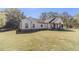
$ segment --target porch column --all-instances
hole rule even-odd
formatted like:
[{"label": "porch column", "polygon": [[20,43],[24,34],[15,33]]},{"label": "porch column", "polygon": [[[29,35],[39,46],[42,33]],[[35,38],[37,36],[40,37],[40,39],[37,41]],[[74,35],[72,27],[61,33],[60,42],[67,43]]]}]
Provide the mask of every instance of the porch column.
[{"label": "porch column", "polygon": [[63,24],[61,24],[61,28],[63,29]]},{"label": "porch column", "polygon": [[53,22],[53,29],[55,29],[55,25],[56,26]]},{"label": "porch column", "polygon": [[57,29],[59,29],[59,25],[58,27],[59,24],[57,24]]}]

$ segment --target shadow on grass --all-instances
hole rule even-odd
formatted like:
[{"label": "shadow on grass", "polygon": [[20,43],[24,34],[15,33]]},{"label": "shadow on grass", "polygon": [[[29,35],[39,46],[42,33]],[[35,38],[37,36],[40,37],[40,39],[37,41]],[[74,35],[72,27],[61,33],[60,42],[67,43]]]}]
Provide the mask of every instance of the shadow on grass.
[{"label": "shadow on grass", "polygon": [[[16,30],[16,34],[29,34],[42,31],[48,31],[45,29],[43,30],[35,30],[27,31],[29,30],[21,31]],[[62,29],[63,30],[53,29],[51,30],[47,30],[52,32],[53,31],[67,32],[76,32],[74,30]]]},{"label": "shadow on grass", "polygon": [[29,34],[42,31],[47,31],[45,30],[24,30],[22,31],[18,30],[20,31],[16,30],[16,34],[27,34],[28,33]]},{"label": "shadow on grass", "polygon": [[55,29],[50,31],[55,31],[66,32],[76,32],[74,30],[68,29],[64,29],[58,30],[60,29]]},{"label": "shadow on grass", "polygon": [[0,29],[0,32],[4,32],[13,31],[14,29],[2,28],[4,29]]}]

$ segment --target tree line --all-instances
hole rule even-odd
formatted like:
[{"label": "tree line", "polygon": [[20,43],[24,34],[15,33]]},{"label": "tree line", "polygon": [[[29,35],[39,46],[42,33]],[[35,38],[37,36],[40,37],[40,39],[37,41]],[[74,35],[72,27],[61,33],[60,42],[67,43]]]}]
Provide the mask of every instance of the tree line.
[{"label": "tree line", "polygon": [[[19,24],[21,20],[26,18],[27,17],[23,14],[25,13],[16,8],[7,8],[2,11],[0,11],[1,15],[0,13],[0,28],[10,28],[14,29],[18,28]],[[54,17],[58,17],[62,18],[63,23],[64,21],[64,26],[66,26],[68,28],[79,28],[79,14],[78,14],[74,16],[69,15],[68,12],[59,13],[57,12],[42,12],[40,15],[39,19],[44,20],[49,19]]]},{"label": "tree line", "polygon": [[68,28],[79,28],[79,14],[78,14],[74,16],[69,15],[68,12],[59,13],[55,12],[43,12],[42,14],[41,12],[40,19],[44,20],[56,17],[60,17],[62,20],[64,24],[64,26],[66,26]]}]

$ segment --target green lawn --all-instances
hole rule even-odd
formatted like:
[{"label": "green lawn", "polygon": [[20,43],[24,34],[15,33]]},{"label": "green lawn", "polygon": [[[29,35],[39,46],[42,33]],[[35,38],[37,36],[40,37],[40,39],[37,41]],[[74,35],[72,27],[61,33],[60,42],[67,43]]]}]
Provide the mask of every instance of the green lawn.
[{"label": "green lawn", "polygon": [[78,29],[73,31],[76,31],[74,32],[57,31],[41,31],[33,33],[20,34],[16,34],[16,31],[1,32],[0,33],[0,50],[3,51],[7,51],[5,50],[12,51],[28,51],[26,50],[33,51],[31,50],[35,51],[39,51],[37,50],[44,51],[49,51],[54,50],[59,51],[63,50],[64,51],[68,51],[72,50],[70,51],[75,50],[79,50],[79,30]]}]

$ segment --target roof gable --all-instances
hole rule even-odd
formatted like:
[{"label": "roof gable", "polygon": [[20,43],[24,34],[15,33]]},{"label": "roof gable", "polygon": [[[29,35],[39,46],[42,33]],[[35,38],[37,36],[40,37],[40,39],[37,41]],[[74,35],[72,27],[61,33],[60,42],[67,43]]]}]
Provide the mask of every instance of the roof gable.
[{"label": "roof gable", "polygon": [[45,20],[42,20],[38,19],[40,20],[30,17],[29,18],[23,19],[23,21],[27,21],[40,23],[59,23],[63,24],[63,20],[60,18],[53,18]]},{"label": "roof gable", "polygon": [[59,23],[63,24],[63,20],[60,18],[55,18],[51,19],[52,20],[48,23]]},{"label": "roof gable", "polygon": [[50,23],[56,19],[57,18],[54,18],[50,20],[49,23]]}]

